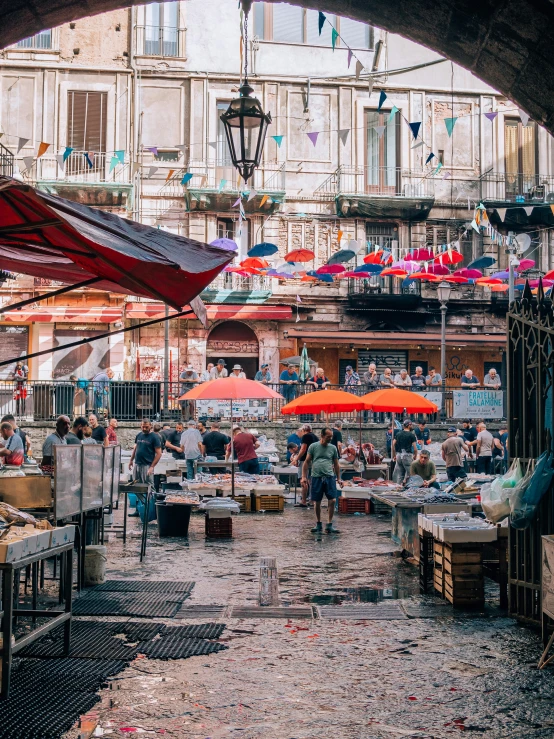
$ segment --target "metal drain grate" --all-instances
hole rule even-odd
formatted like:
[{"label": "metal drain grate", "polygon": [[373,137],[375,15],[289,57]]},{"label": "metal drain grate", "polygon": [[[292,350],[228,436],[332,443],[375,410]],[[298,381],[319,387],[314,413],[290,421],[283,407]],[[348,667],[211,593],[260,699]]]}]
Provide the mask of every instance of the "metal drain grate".
[{"label": "metal drain grate", "polygon": [[207,624],[196,624],[184,626],[165,626],[162,632],[162,638],[170,637],[183,639],[188,638],[219,639],[225,628],[225,624],[205,623]]},{"label": "metal drain grate", "polygon": [[185,619],[204,618],[211,619],[221,617],[226,609],[226,606],[214,605],[183,605],[175,615],[175,619]]},{"label": "metal drain grate", "polygon": [[195,583],[190,581],[147,581],[117,580],[107,580],[106,582],[93,588],[92,592],[96,593],[108,591],[108,592],[135,593],[156,593],[163,594],[190,593],[194,587]]},{"label": "metal drain grate", "polygon": [[94,616],[107,615],[145,617],[173,617],[184,600],[188,597],[188,593],[168,595],[141,593],[95,592],[89,593],[75,601],[73,612],[75,616]]},{"label": "metal drain grate", "polygon": [[153,638],[163,630],[163,625],[159,623],[124,622],[104,622],[107,628],[114,634],[124,634],[129,642],[143,641],[147,641]]},{"label": "metal drain grate", "polygon": [[320,606],[318,609],[321,618],[339,620],[406,620],[407,617],[398,604],[385,604],[381,605],[363,604],[364,605],[340,606]]},{"label": "metal drain grate", "polygon": [[232,607],[231,617],[237,619],[248,619],[271,618],[276,619],[313,618],[313,612],[311,607],[292,606],[284,607],[241,606]]},{"label": "metal drain grate", "polygon": [[[130,646],[100,625],[93,628],[76,630],[72,635],[69,657],[95,659],[118,659],[130,662],[137,657],[138,651],[137,646]],[[59,658],[64,657],[64,646],[63,635],[58,633],[54,638],[48,636],[30,645],[22,650],[21,655],[24,656],[50,658]]]},{"label": "metal drain grate", "polygon": [[195,656],[206,655],[218,652],[228,648],[225,645],[200,639],[186,639],[163,635],[158,639],[154,640],[143,646],[141,652],[151,659],[183,659]]}]

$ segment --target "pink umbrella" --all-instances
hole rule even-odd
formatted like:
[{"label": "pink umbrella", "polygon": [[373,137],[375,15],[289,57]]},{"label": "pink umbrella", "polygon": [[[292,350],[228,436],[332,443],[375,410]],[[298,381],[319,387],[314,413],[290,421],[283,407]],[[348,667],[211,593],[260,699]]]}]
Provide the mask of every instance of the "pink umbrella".
[{"label": "pink umbrella", "polygon": [[481,271],[474,269],[463,268],[454,272],[454,275],[465,277],[469,279],[477,279],[484,276]]},{"label": "pink umbrella", "polygon": [[536,262],[534,260],[528,259],[522,259],[520,262],[519,267],[519,271],[523,271],[531,268],[535,266]]},{"label": "pink umbrella", "polygon": [[373,275],[369,273],[365,272],[361,272],[347,271],[349,272],[344,272],[340,274],[340,278],[371,278]]},{"label": "pink umbrella", "polygon": [[[554,284],[554,280],[544,279],[542,281],[543,287],[550,287]],[[539,279],[529,280],[529,284],[531,288],[535,288],[539,286]]]},{"label": "pink umbrella", "polygon": [[346,271],[345,267],[340,264],[330,264],[332,265],[326,264],[328,265],[324,265],[316,270],[316,274],[338,274]]},{"label": "pink umbrella", "polygon": [[432,251],[426,248],[418,248],[407,254],[405,258],[408,261],[425,261],[432,260],[434,256]]},{"label": "pink umbrella", "polygon": [[428,272],[432,273],[432,274],[441,276],[449,274],[449,268],[444,265],[436,264],[432,264],[428,266]]},{"label": "pink umbrella", "polygon": [[410,272],[419,271],[419,264],[408,260],[400,260],[391,264],[391,268],[396,269],[401,269]]}]

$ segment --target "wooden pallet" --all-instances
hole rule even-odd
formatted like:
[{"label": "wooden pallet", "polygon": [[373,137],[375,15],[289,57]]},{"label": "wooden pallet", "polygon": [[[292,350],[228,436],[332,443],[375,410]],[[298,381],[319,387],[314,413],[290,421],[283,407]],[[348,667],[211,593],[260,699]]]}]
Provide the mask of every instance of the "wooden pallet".
[{"label": "wooden pallet", "polygon": [[236,501],[239,504],[241,513],[246,512],[252,512],[252,503],[250,494],[245,496],[232,496],[232,499]]},{"label": "wooden pallet", "polygon": [[284,511],[284,498],[279,495],[262,495],[258,496],[254,496],[255,511],[271,511],[280,512]]}]

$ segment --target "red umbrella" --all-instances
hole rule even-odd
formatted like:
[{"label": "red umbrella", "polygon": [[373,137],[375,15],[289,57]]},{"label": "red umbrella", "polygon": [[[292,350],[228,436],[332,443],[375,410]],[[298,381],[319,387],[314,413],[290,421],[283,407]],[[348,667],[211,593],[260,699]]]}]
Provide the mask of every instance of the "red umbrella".
[{"label": "red umbrella", "polygon": [[368,254],[363,258],[363,262],[367,264],[382,264],[382,257],[384,253],[383,250],[379,250],[379,251]]},{"label": "red umbrella", "polygon": [[338,274],[346,271],[344,266],[340,264],[330,264],[324,265],[316,270],[316,274]]},{"label": "red umbrella", "polygon": [[418,279],[423,281],[427,281],[437,282],[441,280],[440,277],[427,272],[416,272],[409,275],[409,279]]},{"label": "red umbrella", "polygon": [[469,269],[465,268],[465,269],[456,270],[453,275],[460,276],[470,279],[477,279],[483,277],[483,273],[478,270],[474,269]]},{"label": "red umbrella", "polygon": [[476,284],[481,285],[485,285],[490,286],[495,285],[502,284],[502,280],[495,278],[481,277],[476,280]]},{"label": "red umbrella", "polygon": [[290,252],[284,257],[285,261],[290,262],[307,262],[312,260],[316,257],[313,251],[306,249],[298,249]]},{"label": "red umbrella", "polygon": [[404,270],[399,268],[386,268],[381,272],[380,276],[383,277],[387,276],[406,277],[408,273]]},{"label": "red umbrella", "polygon": [[187,238],[121,218],[113,214],[49,195],[10,178],[0,176],[0,259],[3,269],[29,275],[71,283],[97,278],[96,287],[120,293],[140,295],[162,301],[179,310],[206,288],[233,258],[233,253]]},{"label": "red umbrella", "polygon": [[405,256],[405,261],[428,261],[433,259],[433,254],[432,250],[425,248],[418,248],[410,252]]},{"label": "red umbrella", "polygon": [[461,263],[464,259],[463,255],[456,251],[452,251],[450,252],[446,251],[435,257],[433,261],[437,264],[453,265]]},{"label": "red umbrella", "polygon": [[243,268],[264,269],[268,267],[269,263],[264,259],[257,257],[248,257],[239,263]]},{"label": "red umbrella", "polygon": [[432,263],[428,267],[429,272],[435,275],[441,275],[441,276],[449,274],[449,270],[447,266]]},{"label": "red umbrella", "polygon": [[454,274],[444,278],[445,281],[450,283],[457,284],[466,284],[469,282],[468,278],[458,275]]}]

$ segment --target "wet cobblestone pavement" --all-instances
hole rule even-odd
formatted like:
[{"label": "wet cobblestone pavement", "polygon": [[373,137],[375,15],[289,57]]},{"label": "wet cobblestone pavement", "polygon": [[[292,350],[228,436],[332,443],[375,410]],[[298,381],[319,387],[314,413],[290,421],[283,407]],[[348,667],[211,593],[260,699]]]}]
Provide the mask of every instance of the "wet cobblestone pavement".
[{"label": "wet cobblestone pavement", "polygon": [[[111,683],[94,712],[103,736],[143,735],[206,739],[237,736],[246,739],[376,739],[449,737],[464,732],[489,739],[554,738],[554,671],[535,669],[541,652],[540,636],[503,615],[496,606],[495,586],[490,586],[485,614],[458,614],[436,597],[418,595],[418,569],[400,558],[397,547],[390,541],[390,519],[383,516],[341,516],[336,520],[342,535],[314,537],[310,532],[313,513],[288,507],[284,514],[246,514],[233,518],[234,540],[206,542],[203,516],[192,516],[189,540],[159,539],[152,523],[145,562],[138,563],[139,538],[108,543],[108,577],[193,580],[196,584],[185,606],[220,605],[226,608],[218,618],[159,619],[165,623],[179,624],[215,621],[227,624],[220,641],[228,646],[228,651],[171,662],[138,658]],[[276,557],[278,566],[280,605],[312,607],[312,618],[232,618],[232,607],[257,606],[259,589],[259,558]],[[392,619],[368,620],[320,618],[328,606],[381,607]],[[137,519],[130,519],[129,530],[138,530]],[[74,739],[80,735],[76,729],[65,736]]]}]

